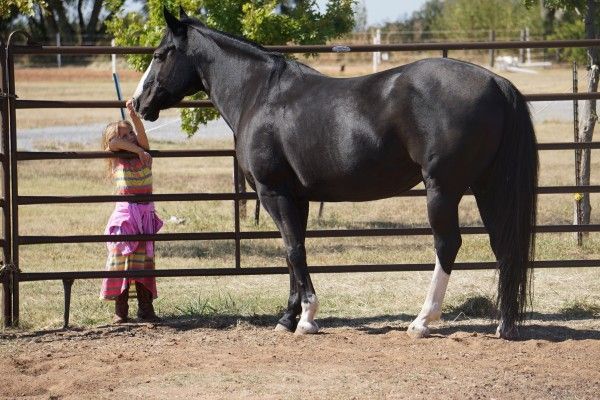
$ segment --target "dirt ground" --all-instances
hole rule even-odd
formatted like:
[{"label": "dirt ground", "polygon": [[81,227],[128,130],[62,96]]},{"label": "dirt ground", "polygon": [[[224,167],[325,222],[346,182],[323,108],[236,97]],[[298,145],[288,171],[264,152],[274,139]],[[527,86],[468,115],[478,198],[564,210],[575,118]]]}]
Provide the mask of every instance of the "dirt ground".
[{"label": "dirt ground", "polygon": [[0,334],[0,398],[65,399],[145,398],[152,399],[226,398],[289,399],[441,398],[460,399],[597,399],[600,392],[600,320],[558,321],[532,321],[522,329],[522,341],[510,342],[494,338],[491,322],[481,320],[441,323],[430,338],[412,341],[405,333],[407,322],[386,318],[351,320],[334,319],[321,321],[324,328],[320,334],[312,336],[297,336],[273,331],[273,317],[239,318],[222,317],[210,320],[168,320],[158,324],[132,324],[68,331],[13,333],[9,331]]}]

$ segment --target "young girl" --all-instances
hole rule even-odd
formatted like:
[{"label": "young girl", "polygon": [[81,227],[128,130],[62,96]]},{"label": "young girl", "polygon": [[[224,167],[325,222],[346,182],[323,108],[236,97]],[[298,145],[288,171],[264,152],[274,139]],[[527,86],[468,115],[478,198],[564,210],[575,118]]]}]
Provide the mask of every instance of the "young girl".
[{"label": "young girl", "polygon": [[[109,124],[104,130],[102,140],[102,149],[108,151],[125,151],[137,154],[137,158],[124,158],[108,159],[109,172],[115,183],[117,195],[152,194],[151,157],[148,153],[149,145],[143,124],[133,109],[132,100],[126,102],[129,115],[133,123],[123,120]],[[132,285],[134,281],[139,307],[137,315],[139,319],[147,321],[158,320],[151,302],[157,297],[156,281],[154,277],[142,278],[105,278],[102,283],[101,298],[115,301],[114,323],[123,323],[128,321],[128,305],[129,291],[133,289]],[[117,202],[106,227],[105,234],[114,235],[151,234],[158,232],[163,223],[156,214],[153,202]],[[120,242],[107,242],[108,257],[105,269],[111,271],[134,270],[154,270],[154,241]]]}]

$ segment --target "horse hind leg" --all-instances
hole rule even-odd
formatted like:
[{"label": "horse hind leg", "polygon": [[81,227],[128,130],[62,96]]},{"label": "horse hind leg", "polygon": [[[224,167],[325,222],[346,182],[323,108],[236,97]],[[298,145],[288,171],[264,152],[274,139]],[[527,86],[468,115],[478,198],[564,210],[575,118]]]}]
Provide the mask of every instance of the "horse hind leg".
[{"label": "horse hind leg", "polygon": [[435,267],[427,296],[420,312],[414,321],[409,326],[407,331],[408,335],[414,338],[419,338],[428,336],[430,332],[428,325],[441,317],[441,309],[453,264],[461,244],[461,240],[458,222],[458,204],[462,194],[444,193],[434,179],[426,179],[428,216],[433,233],[436,256],[436,262]]}]

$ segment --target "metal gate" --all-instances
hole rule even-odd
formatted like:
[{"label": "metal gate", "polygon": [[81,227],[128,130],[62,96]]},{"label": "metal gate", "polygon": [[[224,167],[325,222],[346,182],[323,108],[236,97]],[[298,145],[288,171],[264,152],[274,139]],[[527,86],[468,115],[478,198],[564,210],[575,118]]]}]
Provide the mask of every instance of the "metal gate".
[{"label": "metal gate", "polygon": [[[6,44],[2,42],[0,48],[0,66],[2,73],[0,104],[2,119],[2,142],[0,158],[3,182],[1,204],[3,216],[3,235],[0,240],[3,262],[0,274],[3,290],[3,320],[5,326],[16,326],[19,320],[19,282],[47,280],[63,280],[65,299],[64,326],[68,325],[71,287],[75,279],[96,279],[108,277],[134,277],[145,276],[166,277],[234,275],[285,274],[289,271],[285,266],[263,267],[241,267],[240,241],[251,239],[280,238],[278,231],[240,231],[240,201],[257,198],[255,193],[240,193],[235,151],[231,150],[202,150],[150,151],[152,157],[231,157],[235,190],[225,193],[158,194],[139,196],[20,196],[18,189],[18,161],[39,161],[60,159],[93,159],[113,157],[132,157],[131,154],[115,154],[108,152],[43,152],[17,151],[17,125],[15,116],[17,109],[63,108],[115,108],[124,107],[123,101],[56,101],[19,99],[15,86],[15,57],[20,55],[61,54],[148,54],[153,52],[153,48],[132,47],[128,48],[81,46],[60,47],[40,46],[30,42],[25,45],[14,45],[12,33]],[[206,232],[145,235],[122,235],[123,240],[152,240],[156,241],[191,240],[227,240],[235,242],[235,263],[230,268],[178,269],[146,271],[109,271],[25,272],[19,264],[19,246],[47,243],[85,243],[107,241],[112,237],[105,235],[51,236],[28,236],[19,234],[19,206],[37,204],[65,204],[127,201],[133,198],[137,201],[196,201],[225,200],[234,202],[234,230],[230,232]],[[561,41],[402,44],[394,45],[328,46],[265,46],[270,50],[286,53],[357,52],[392,51],[440,51],[445,58],[450,50],[466,50],[575,47],[600,46],[600,40]],[[307,238],[431,235],[430,228],[314,230],[307,232]],[[369,264],[365,265],[340,265],[310,266],[312,273],[433,270],[434,264]],[[555,101],[600,99],[600,93],[549,93],[525,95],[527,101]],[[588,259],[535,261],[535,268],[600,267],[600,258]],[[542,225],[536,227],[536,232],[599,232],[600,225]],[[538,194],[575,193],[600,193],[600,186],[573,186],[539,187]],[[565,150],[600,149],[600,142],[586,143],[567,142],[538,144],[539,150]],[[454,269],[487,269],[496,267],[494,262],[456,263]],[[183,101],[177,107],[212,107],[210,101]],[[486,232],[483,227],[461,227],[460,234],[481,234]],[[401,197],[420,197],[425,195],[425,190],[410,190]]]}]

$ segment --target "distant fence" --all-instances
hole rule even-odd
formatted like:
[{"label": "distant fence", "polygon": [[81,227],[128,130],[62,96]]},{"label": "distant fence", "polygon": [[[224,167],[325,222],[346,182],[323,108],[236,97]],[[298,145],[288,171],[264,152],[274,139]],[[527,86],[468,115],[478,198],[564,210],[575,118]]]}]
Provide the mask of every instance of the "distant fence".
[{"label": "distant fence", "polygon": [[[137,277],[144,276],[165,277],[235,275],[284,274],[289,270],[284,266],[262,267],[241,267],[240,241],[251,239],[269,239],[281,237],[278,231],[241,231],[240,226],[240,201],[257,198],[255,193],[240,193],[235,150],[197,150],[151,151],[152,157],[231,157],[235,190],[225,193],[195,193],[124,196],[114,195],[92,196],[20,196],[18,189],[18,162],[64,159],[94,159],[116,157],[132,157],[132,154],[116,154],[109,152],[43,152],[17,151],[17,125],[15,116],[17,109],[63,108],[124,108],[123,101],[62,101],[21,99],[16,96],[15,77],[15,58],[22,55],[143,54],[152,53],[154,49],[142,47],[117,48],[108,46],[63,46],[13,45],[14,32],[0,47],[1,88],[2,141],[0,159],[3,180],[1,205],[3,218],[1,245],[4,265],[0,273],[3,290],[3,319],[5,327],[17,325],[19,320],[19,286],[22,281],[62,280],[65,292],[64,326],[68,326],[71,287],[75,279],[96,279],[108,277]],[[19,264],[19,247],[28,245],[56,243],[87,243],[114,240],[114,236],[101,235],[51,236],[19,235],[19,206],[38,204],[65,204],[134,201],[199,201],[224,200],[234,202],[234,230],[229,232],[172,233],[149,235],[122,235],[122,240],[186,241],[191,240],[226,240],[235,242],[235,262],[230,268],[177,269],[144,271],[81,271],[25,272]],[[285,53],[376,52],[417,51],[440,51],[444,58],[452,50],[471,50],[578,47],[600,46],[600,40],[574,40],[566,41],[418,43],[403,44],[335,46],[322,45],[302,46],[265,46],[270,50]],[[314,230],[306,232],[308,238],[387,236],[430,235],[430,228]],[[310,272],[329,272],[421,271],[433,269],[434,264],[379,264],[375,265],[336,265],[310,266]],[[527,101],[555,101],[600,99],[599,93],[546,93],[525,95]],[[600,267],[600,258],[588,259],[535,261],[535,268]],[[540,225],[535,228],[537,233],[568,232],[600,232],[600,225]],[[539,187],[539,194],[575,193],[600,193],[600,186],[574,186]],[[565,150],[600,149],[600,142],[584,143],[565,142],[539,144],[539,150]],[[454,269],[494,269],[494,262],[466,262],[456,264]],[[183,101],[176,107],[212,107],[210,101]],[[482,234],[486,232],[483,227],[460,227],[461,234]],[[425,190],[410,190],[400,197],[425,196]]]}]

